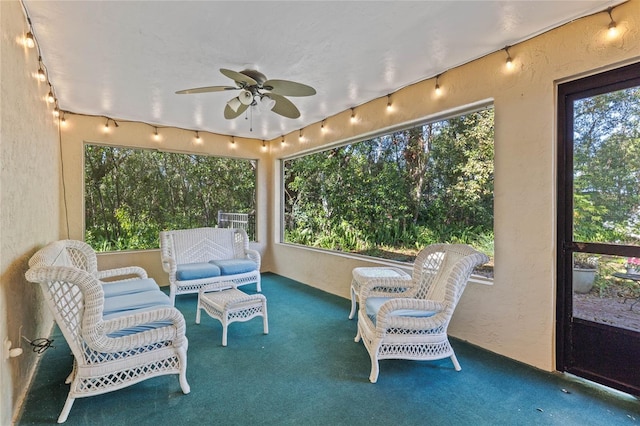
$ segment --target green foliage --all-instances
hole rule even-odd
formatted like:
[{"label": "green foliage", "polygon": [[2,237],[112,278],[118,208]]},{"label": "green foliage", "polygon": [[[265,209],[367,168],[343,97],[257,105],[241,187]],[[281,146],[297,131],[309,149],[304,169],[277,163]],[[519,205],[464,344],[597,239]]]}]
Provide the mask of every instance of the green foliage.
[{"label": "green foliage", "polygon": [[381,136],[372,139],[285,161],[285,241],[329,249],[378,255],[386,257],[406,257],[406,250],[414,252],[425,245],[438,242],[462,242],[481,246],[488,254],[493,255],[493,110],[490,109]]},{"label": "green foliage", "polygon": [[640,235],[640,182],[640,88],[636,87],[577,100],[574,105],[574,239],[579,241],[598,242],[616,242],[637,244],[637,235]]},{"label": "green foliage", "polygon": [[255,200],[255,161],[124,148],[93,145],[85,145],[85,241],[98,251],[147,249],[158,247],[158,235],[161,230],[188,228],[216,225],[218,211],[253,213]]}]

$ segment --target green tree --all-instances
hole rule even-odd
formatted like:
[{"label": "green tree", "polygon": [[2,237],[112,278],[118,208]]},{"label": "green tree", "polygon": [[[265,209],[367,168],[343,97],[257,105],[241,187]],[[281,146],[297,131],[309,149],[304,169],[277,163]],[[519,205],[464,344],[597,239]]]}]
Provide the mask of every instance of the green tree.
[{"label": "green tree", "polygon": [[85,149],[85,240],[98,251],[158,248],[158,233],[164,229],[179,229],[216,225],[218,210],[246,213],[254,213],[255,193],[255,161],[215,157],[191,154],[180,154],[127,148],[87,145]]}]

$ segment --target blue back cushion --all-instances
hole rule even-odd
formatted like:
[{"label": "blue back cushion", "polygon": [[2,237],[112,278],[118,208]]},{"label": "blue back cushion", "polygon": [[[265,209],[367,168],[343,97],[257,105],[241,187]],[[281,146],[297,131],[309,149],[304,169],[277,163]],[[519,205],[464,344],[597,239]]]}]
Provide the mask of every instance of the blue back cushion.
[{"label": "blue back cushion", "polygon": [[221,272],[220,268],[214,264],[206,262],[198,263],[181,264],[177,266],[176,276],[178,280],[183,281],[200,279],[220,276]]},{"label": "blue back cushion", "polygon": [[218,266],[223,276],[224,275],[231,275],[245,273],[257,270],[257,265],[254,261],[247,259],[231,259],[227,260],[213,260],[208,263]]}]

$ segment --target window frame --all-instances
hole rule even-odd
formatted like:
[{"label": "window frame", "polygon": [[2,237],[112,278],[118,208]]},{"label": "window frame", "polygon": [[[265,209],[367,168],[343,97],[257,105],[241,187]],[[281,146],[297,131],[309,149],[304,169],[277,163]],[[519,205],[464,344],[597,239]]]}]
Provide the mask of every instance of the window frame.
[{"label": "window frame", "polygon": [[[495,133],[495,119],[496,111],[494,99],[490,98],[440,112],[435,114],[368,132],[356,135],[350,138],[329,143],[298,152],[292,155],[278,158],[279,172],[279,218],[278,225],[279,229],[277,243],[283,245],[301,249],[325,253],[358,260],[364,260],[384,265],[400,267],[407,267],[414,262],[405,262],[354,253],[309,246],[285,241],[285,201],[286,192],[284,187],[285,183],[285,162],[321,152],[361,142],[378,137],[453,118],[489,109],[494,109],[494,135]],[[493,278],[472,274],[472,281],[479,283],[491,285],[493,282]],[[495,136],[494,138],[494,166],[495,164]],[[494,245],[495,243],[495,217],[494,219]],[[494,212],[495,210],[495,198],[494,200]]]}]

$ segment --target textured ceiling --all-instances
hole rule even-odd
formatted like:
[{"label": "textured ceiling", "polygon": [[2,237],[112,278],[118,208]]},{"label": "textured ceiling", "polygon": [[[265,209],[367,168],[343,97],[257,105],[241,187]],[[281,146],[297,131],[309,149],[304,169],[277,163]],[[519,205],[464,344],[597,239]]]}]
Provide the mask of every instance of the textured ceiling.
[{"label": "textured ceiling", "polygon": [[[40,47],[41,55],[62,110],[202,131],[262,139],[272,139],[389,93],[581,17],[600,11],[620,2],[607,0],[533,1],[179,1],[38,1],[24,0],[24,4]],[[259,70],[269,78],[292,80],[313,86],[318,92],[314,97],[289,97],[301,110],[301,118],[284,118],[272,112],[254,113],[249,121],[244,116],[228,121],[222,116],[226,102],[238,93],[233,91],[183,95],[174,94],[177,90],[214,85],[233,85],[232,81],[219,72],[220,67],[238,71],[248,68]]]}]

